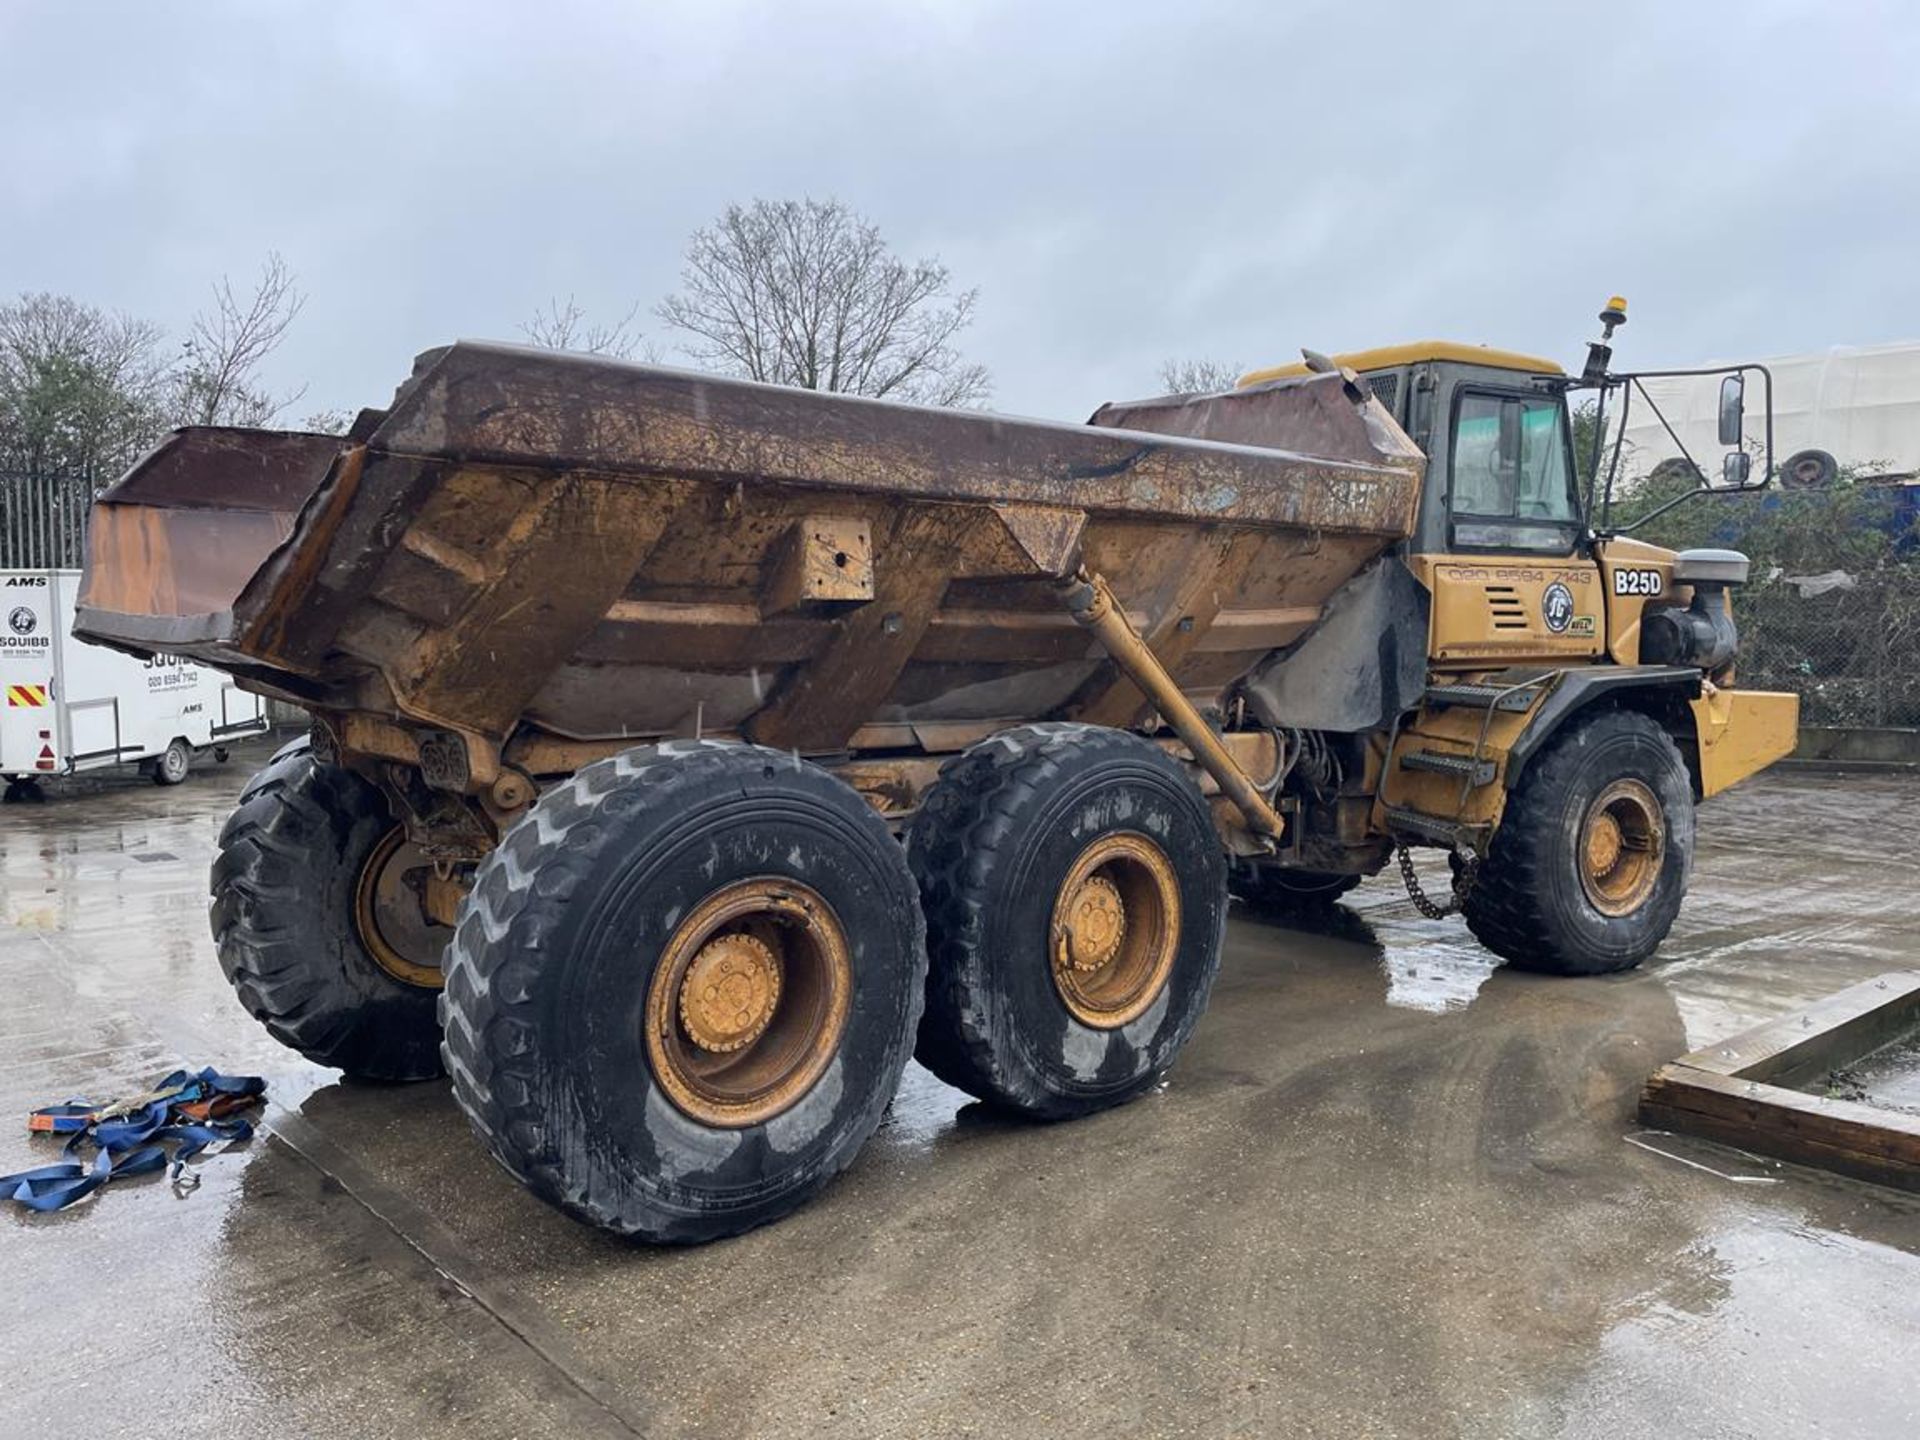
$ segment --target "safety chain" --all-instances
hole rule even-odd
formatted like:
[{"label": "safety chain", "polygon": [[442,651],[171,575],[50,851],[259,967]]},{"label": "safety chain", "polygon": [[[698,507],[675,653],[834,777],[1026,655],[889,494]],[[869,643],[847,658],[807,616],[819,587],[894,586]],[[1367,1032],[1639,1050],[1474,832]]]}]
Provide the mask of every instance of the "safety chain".
[{"label": "safety chain", "polygon": [[1456,913],[1473,887],[1477,877],[1480,860],[1478,856],[1470,852],[1463,857],[1459,871],[1452,878],[1452,901],[1445,905],[1435,903],[1425,892],[1419,882],[1410,849],[1403,843],[1397,847],[1398,863],[1406,890],[1416,910],[1427,919],[1442,919]]}]

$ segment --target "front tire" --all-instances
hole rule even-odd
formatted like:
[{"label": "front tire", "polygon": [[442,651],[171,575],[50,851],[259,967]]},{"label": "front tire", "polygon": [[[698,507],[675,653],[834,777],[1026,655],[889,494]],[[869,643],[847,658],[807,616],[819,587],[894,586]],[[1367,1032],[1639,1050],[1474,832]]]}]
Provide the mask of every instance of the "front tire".
[{"label": "front tire", "polygon": [[303,742],[284,749],[248,783],[222,832],[212,874],[211,924],[222,968],[244,1006],[277,1040],[317,1063],[368,1081],[414,1081],[439,1075],[438,952],[451,932],[425,922],[406,885],[408,864],[416,859],[379,789],[346,769],[318,763]]},{"label": "front tire", "polygon": [[1219,962],[1226,909],[1225,861],[1206,801],[1185,771],[1164,750],[1129,732],[1057,722],[1006,730],[977,745],[946,767],[914,822],[908,848],[929,925],[930,971],[916,1057],[942,1080],[1001,1108],[1038,1118],[1064,1119],[1122,1103],[1148,1088],[1171,1064],[1205,1009]]},{"label": "front tire", "polygon": [[1652,719],[1633,711],[1605,710],[1574,722],[1534,761],[1507,800],[1504,815],[1462,908],[1467,924],[1478,939],[1516,968],[1560,975],[1597,975],[1634,968],[1655,951],[1677,918],[1690,871],[1696,829],[1691,782],[1684,760],[1670,735]]},{"label": "front tire", "polygon": [[653,1243],[693,1243],[736,1233],[790,1213],[848,1165],[879,1123],[908,1059],[924,986],[925,932],[904,855],[883,821],[854,790],[819,768],[760,747],[685,740],[631,751],[587,767],[539,799],[480,867],[448,953],[444,1052],[457,1100],[495,1157],[541,1199],[586,1222]]}]

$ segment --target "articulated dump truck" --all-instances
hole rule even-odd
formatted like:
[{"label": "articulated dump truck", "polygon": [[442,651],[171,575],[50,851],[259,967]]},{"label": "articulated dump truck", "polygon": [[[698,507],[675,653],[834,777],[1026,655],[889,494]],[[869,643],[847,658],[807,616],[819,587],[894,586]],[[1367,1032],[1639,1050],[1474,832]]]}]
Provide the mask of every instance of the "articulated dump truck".
[{"label": "articulated dump truck", "polygon": [[1083,426],[911,407],[513,347],[463,343],[423,354],[388,410],[363,412],[348,436],[182,429],[98,500],[78,621],[86,638],[139,655],[183,655],[312,712],[312,730],[255,776],[222,834],[210,911],[221,963],[245,1006],[284,1044],[351,1075],[396,1081],[450,1074],[456,1098],[497,1160],[545,1200],[588,1222],[656,1242],[704,1241],[786,1214],[846,1166],[878,1124],[910,1056],[980,1100],[1033,1118],[1077,1117],[1136,1097],[1169,1068],[1201,1017],[1218,967],[1230,891],[1254,907],[1324,902],[1414,846],[1450,852],[1465,923],[1516,967],[1583,976],[1635,966],[1667,934],[1688,883],[1696,804],[1792,748],[1795,698],[1738,689],[1729,594],[1746,565],[1730,552],[1673,553],[1589,529],[1577,491],[1563,380],[1548,363],[1460,346],[1409,347],[1274,373],[1229,392],[1105,407]]}]

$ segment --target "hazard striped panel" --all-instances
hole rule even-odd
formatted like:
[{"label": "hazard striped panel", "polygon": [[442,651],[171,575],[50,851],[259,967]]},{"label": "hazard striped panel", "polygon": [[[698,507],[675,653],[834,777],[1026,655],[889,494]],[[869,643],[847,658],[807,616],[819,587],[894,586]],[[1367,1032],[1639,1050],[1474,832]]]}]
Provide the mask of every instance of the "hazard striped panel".
[{"label": "hazard striped panel", "polygon": [[48,705],[48,687],[43,685],[21,684],[15,684],[6,686],[7,702],[8,708],[39,708]]}]

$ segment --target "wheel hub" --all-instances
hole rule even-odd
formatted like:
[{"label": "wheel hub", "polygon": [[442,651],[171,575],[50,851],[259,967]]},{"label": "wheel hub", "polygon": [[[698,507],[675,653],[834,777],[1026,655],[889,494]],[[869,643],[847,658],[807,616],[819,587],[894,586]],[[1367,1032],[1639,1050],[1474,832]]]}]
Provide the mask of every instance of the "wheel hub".
[{"label": "wheel hub", "polygon": [[433,921],[424,908],[420,883],[432,868],[432,862],[407,836],[404,827],[397,826],[376,845],[364,863],[354,891],[354,926],[371,959],[388,975],[405,984],[428,989],[442,988],[441,958],[453,931]]},{"label": "wheel hub", "polygon": [[1647,902],[1657,886],[1664,858],[1666,832],[1663,807],[1652,789],[1637,778],[1621,778],[1606,786],[1590,803],[1583,824],[1579,851],[1581,884],[1590,903],[1603,914],[1616,917],[1631,914]]},{"label": "wheel hub", "polygon": [[1179,948],[1181,910],[1178,878],[1165,852],[1149,837],[1128,831],[1104,835],[1083,850],[1059,885],[1047,939],[1055,990],[1069,1013],[1078,1021],[1094,1029],[1116,1029],[1144,1015],[1167,985]]},{"label": "wheel hub", "polygon": [[680,1016],[690,1039],[704,1050],[717,1054],[735,1052],[758,1040],[772,1021],[780,997],[781,969],[779,960],[769,945],[747,933],[729,933],[709,941],[693,958],[680,991]]},{"label": "wheel hub", "polygon": [[1596,817],[1589,830],[1587,846],[1587,862],[1591,872],[1597,875],[1604,875],[1616,865],[1624,844],[1620,823],[1612,815],[1604,813]]},{"label": "wheel hub", "polygon": [[653,966],[645,1003],[645,1045],[650,1070],[663,1093],[680,1112],[704,1125],[734,1129],[765,1122],[799,1102],[826,1072],[845,1032],[853,998],[852,947],[838,917],[818,891],[783,876],[736,880],[711,894],[673,928]]},{"label": "wheel hub", "polygon": [[1104,875],[1096,874],[1085,880],[1068,900],[1062,962],[1078,972],[1089,973],[1109,964],[1119,952],[1126,928],[1125,908],[1118,887]]}]

